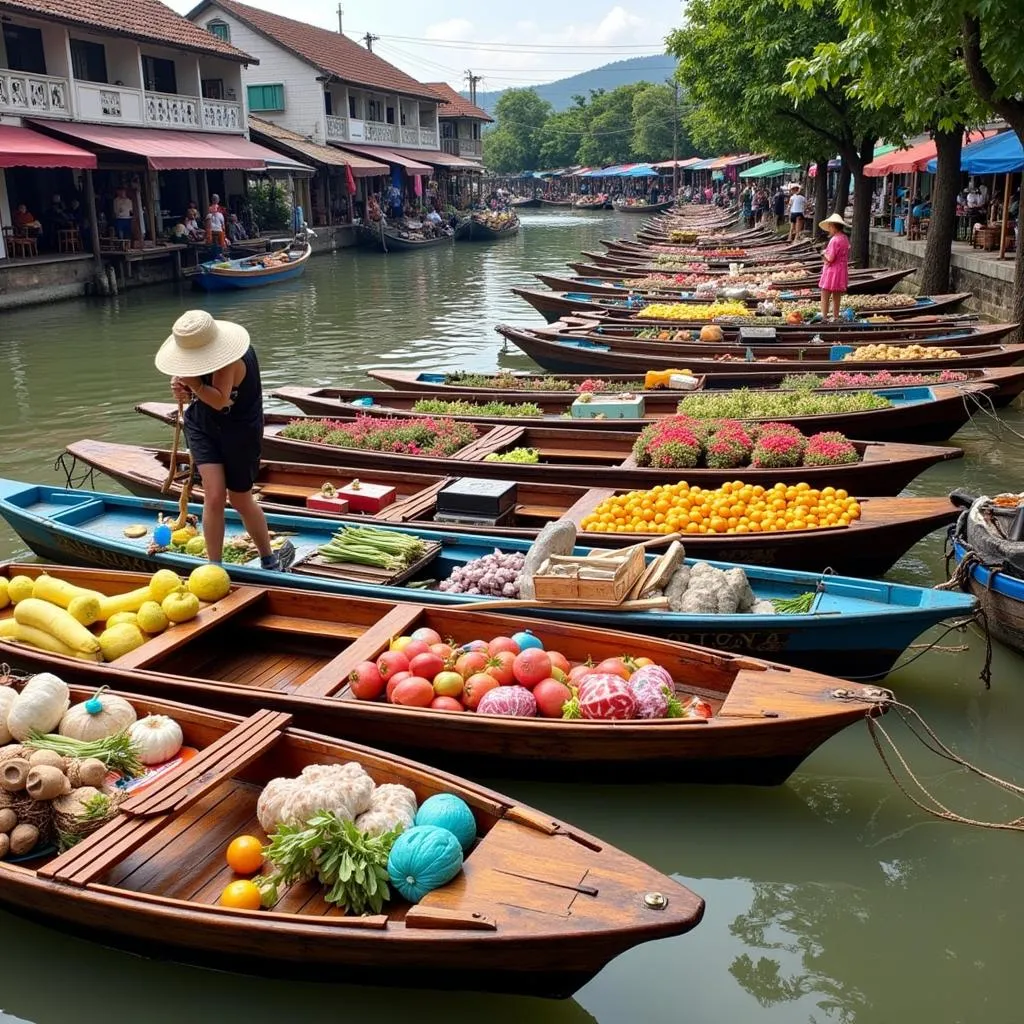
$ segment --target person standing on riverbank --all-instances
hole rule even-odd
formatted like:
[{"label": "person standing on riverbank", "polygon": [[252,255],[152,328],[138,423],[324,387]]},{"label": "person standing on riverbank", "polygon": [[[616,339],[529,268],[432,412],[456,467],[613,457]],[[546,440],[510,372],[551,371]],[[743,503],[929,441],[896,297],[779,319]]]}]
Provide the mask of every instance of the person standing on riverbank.
[{"label": "person standing on riverbank", "polygon": [[790,225],[789,242],[797,241],[802,237],[806,208],[806,198],[802,192],[802,187],[798,184],[794,184],[789,203]]},{"label": "person standing on riverbank", "polygon": [[839,319],[842,298],[848,288],[848,272],[850,244],[845,232],[846,224],[842,216],[836,212],[818,224],[830,237],[823,254],[824,265],[819,281],[819,287],[821,291],[821,313],[824,318],[828,318],[830,303],[833,309],[832,317]]},{"label": "person standing on riverbank", "polygon": [[252,491],[260,466],[263,425],[263,401],[259,365],[247,331],[236,323],[216,320],[203,310],[190,310],[180,316],[155,357],[156,369],[171,377],[171,390],[179,403],[189,402],[184,414],[184,432],[201,479],[204,494],[202,527],[209,561],[220,562],[223,552],[226,501],[238,512],[260,555],[262,569],[283,571],[291,565],[295,552],[290,540],[277,552],[272,550],[266,518]]}]

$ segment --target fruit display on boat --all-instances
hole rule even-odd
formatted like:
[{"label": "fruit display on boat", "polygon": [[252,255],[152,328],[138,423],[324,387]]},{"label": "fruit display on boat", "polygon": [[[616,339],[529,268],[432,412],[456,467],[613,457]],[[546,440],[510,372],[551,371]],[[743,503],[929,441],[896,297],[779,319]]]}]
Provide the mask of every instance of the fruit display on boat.
[{"label": "fruit display on boat", "polygon": [[743,302],[731,301],[717,301],[706,304],[694,303],[652,303],[637,312],[638,319],[681,320],[713,320],[720,317],[747,317],[751,312]]},{"label": "fruit display on boat", "polygon": [[877,343],[857,347],[853,352],[847,353],[843,356],[843,361],[851,362],[864,361],[891,361],[930,360],[957,358],[962,354],[956,350],[943,349],[938,346],[924,346],[917,344],[898,346]]}]

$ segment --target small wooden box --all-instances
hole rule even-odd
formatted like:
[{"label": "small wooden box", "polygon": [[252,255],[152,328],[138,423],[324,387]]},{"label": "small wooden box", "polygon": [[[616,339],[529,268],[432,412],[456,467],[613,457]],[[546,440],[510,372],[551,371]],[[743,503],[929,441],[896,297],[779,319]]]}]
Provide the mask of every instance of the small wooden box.
[{"label": "small wooden box", "polygon": [[[588,556],[552,556],[542,564],[532,579],[537,600],[564,603],[578,602],[590,604],[617,605],[623,601],[644,570],[644,548],[635,546],[602,557]],[[588,569],[612,570],[613,575],[606,579],[590,579],[580,575]]]},{"label": "small wooden box", "polygon": [[308,509],[340,515],[348,513],[350,505],[348,501],[339,497],[330,497],[317,493],[306,497],[306,505]]},{"label": "small wooden box", "polygon": [[338,496],[347,500],[350,509],[354,512],[376,514],[396,500],[396,488],[386,485],[360,482],[357,488],[352,483],[338,490]]},{"label": "small wooden box", "polygon": [[627,395],[601,395],[585,400],[583,396],[576,398],[571,405],[571,414],[573,418],[594,419],[602,416],[607,419],[639,419],[644,417],[645,401],[643,396]]}]

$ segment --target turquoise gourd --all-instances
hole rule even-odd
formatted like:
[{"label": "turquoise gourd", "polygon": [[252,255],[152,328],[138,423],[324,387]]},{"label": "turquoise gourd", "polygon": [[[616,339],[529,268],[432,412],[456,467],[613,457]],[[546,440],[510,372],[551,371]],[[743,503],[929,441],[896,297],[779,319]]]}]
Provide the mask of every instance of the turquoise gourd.
[{"label": "turquoise gourd", "polygon": [[430,825],[416,825],[399,835],[392,847],[388,861],[389,882],[410,902],[417,903],[430,892],[448,882],[458,874],[462,867],[463,855],[458,839],[446,829]]},{"label": "turquoise gourd", "polygon": [[472,846],[477,834],[476,822],[472,812],[466,802],[456,795],[448,793],[439,793],[426,799],[416,813],[415,825],[432,825],[446,829],[454,834],[464,852]]}]

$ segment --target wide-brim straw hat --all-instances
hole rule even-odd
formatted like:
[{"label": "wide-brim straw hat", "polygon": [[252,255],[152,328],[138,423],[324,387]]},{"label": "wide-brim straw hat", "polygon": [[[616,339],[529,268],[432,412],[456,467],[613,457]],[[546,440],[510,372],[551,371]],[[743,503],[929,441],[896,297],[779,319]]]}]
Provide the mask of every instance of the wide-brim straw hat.
[{"label": "wide-brim straw hat", "polygon": [[216,320],[204,310],[191,310],[182,314],[174,324],[170,335],[161,346],[155,358],[156,367],[162,373],[172,376],[200,376],[214,372],[238,360],[250,346],[250,337],[245,328],[233,322]]},{"label": "wide-brim straw hat", "polygon": [[819,223],[819,227],[825,229],[827,225],[832,224],[837,225],[844,230],[848,230],[849,227],[842,216],[837,213],[833,213],[827,218]]}]

